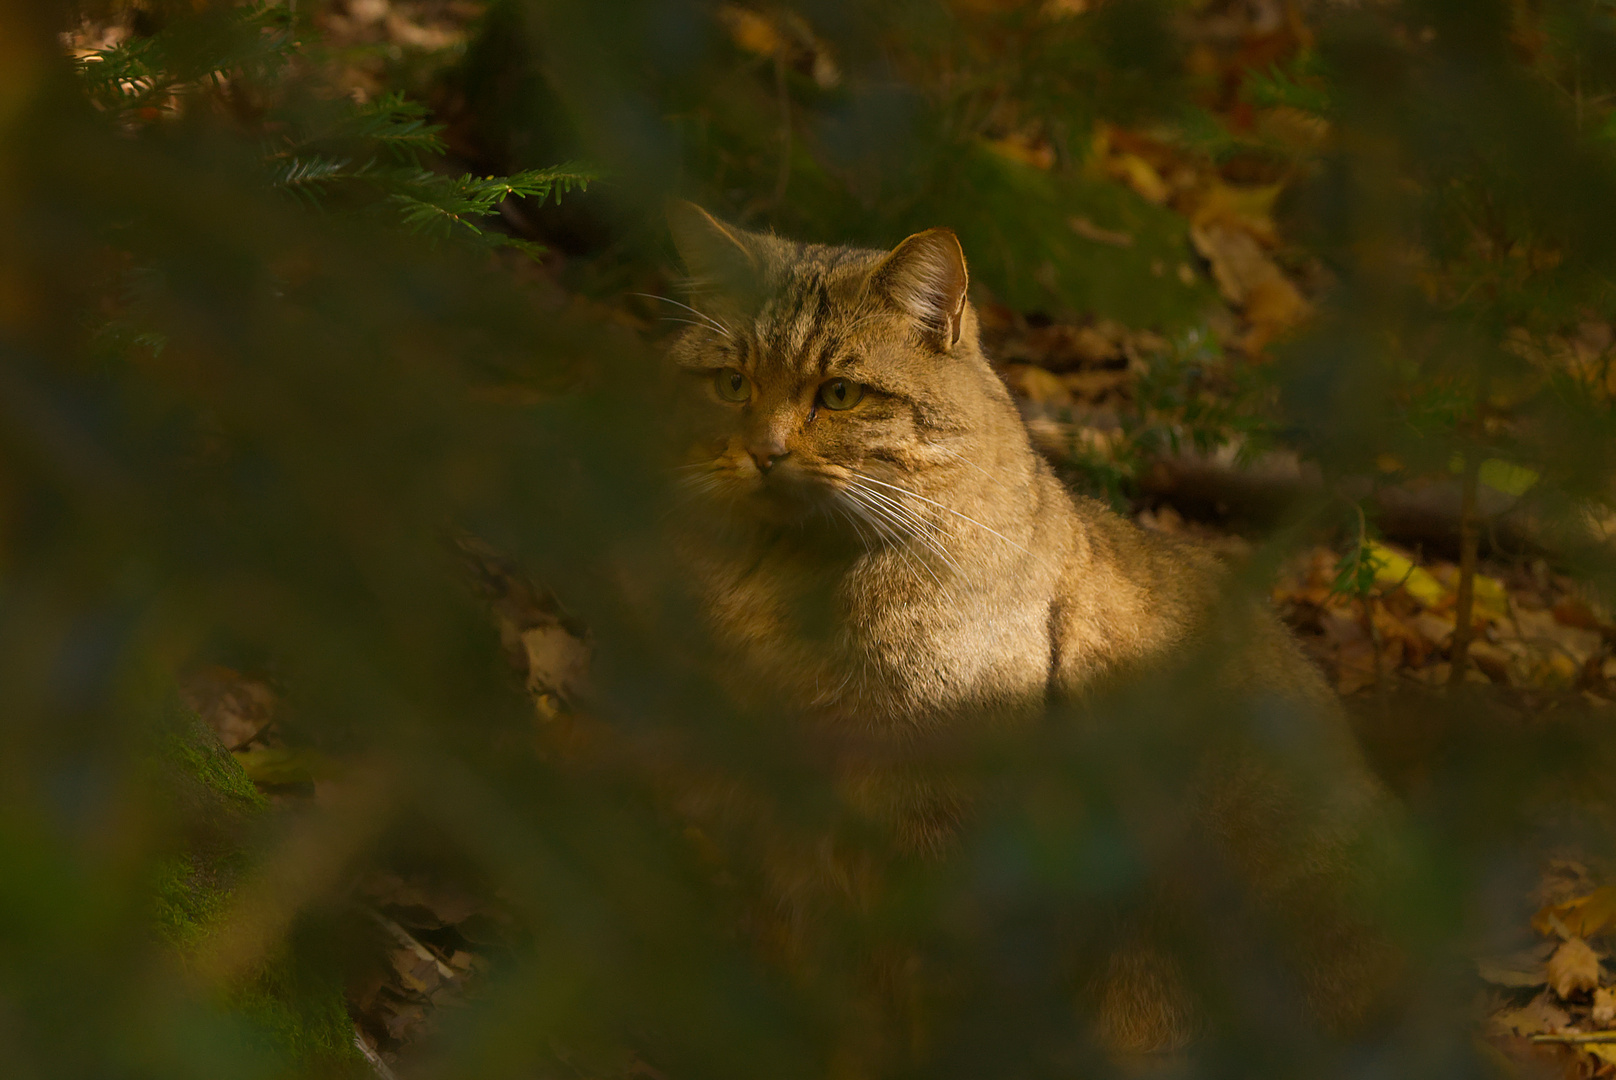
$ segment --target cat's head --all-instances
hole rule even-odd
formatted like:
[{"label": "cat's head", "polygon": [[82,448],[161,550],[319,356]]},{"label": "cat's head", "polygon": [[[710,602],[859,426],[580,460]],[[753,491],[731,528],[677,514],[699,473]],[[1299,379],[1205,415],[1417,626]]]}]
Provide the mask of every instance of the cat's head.
[{"label": "cat's head", "polygon": [[883,484],[909,484],[916,474],[958,452],[958,443],[983,422],[984,410],[1002,411],[1009,399],[981,356],[973,311],[966,299],[968,276],[962,248],[950,229],[933,229],[913,235],[890,251],[796,243],[728,226],[690,203],[670,208],[671,231],[691,278],[690,310],[669,309],[694,323],[671,347],[691,444],[685,467],[690,484],[710,495],[784,517],[826,507],[859,486],[879,498]]}]

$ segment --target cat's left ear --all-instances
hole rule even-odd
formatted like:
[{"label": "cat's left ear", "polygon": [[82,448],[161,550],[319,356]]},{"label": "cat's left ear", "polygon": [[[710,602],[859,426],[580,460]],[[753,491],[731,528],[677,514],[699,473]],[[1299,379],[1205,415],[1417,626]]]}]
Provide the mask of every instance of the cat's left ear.
[{"label": "cat's left ear", "polygon": [[957,344],[962,332],[968,282],[968,274],[962,248],[954,232],[947,228],[934,228],[909,236],[878,265],[871,278],[872,286],[889,298],[897,307],[917,320],[935,345],[946,350]]}]

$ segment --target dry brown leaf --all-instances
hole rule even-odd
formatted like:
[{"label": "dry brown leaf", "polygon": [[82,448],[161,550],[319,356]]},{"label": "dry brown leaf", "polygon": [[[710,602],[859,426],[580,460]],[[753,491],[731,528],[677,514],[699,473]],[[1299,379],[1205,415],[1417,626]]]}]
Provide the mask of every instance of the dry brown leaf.
[{"label": "dry brown leaf", "polygon": [[1197,227],[1217,223],[1249,233],[1262,244],[1272,247],[1277,241],[1277,233],[1271,216],[1275,202],[1284,185],[1279,184],[1256,186],[1236,186],[1214,179],[1200,194],[1191,219]]},{"label": "dry brown leaf", "polygon": [[1546,967],[1549,984],[1563,1001],[1582,992],[1595,989],[1599,986],[1600,969],[1598,957],[1583,939],[1574,937],[1562,944],[1548,960]]},{"label": "dry brown leaf", "polygon": [[1038,366],[1054,371],[1063,371],[1076,367],[1097,367],[1123,359],[1124,349],[1116,337],[1124,332],[1121,327],[1108,327],[1103,323],[1099,326],[1076,326],[1058,323],[1030,331],[1021,344],[1018,358],[1030,360]]},{"label": "dry brown leaf", "polygon": [[1546,993],[1538,996],[1525,1006],[1495,1014],[1491,1020],[1491,1027],[1500,1034],[1512,1034],[1522,1036],[1559,1033],[1571,1024],[1571,1017],[1567,1012],[1552,1002]]},{"label": "dry brown leaf", "polygon": [[184,680],[180,692],[185,704],[212,728],[227,749],[234,751],[248,744],[266,728],[273,718],[277,697],[267,684],[225,667],[213,666]]},{"label": "dry brown leaf", "polygon": [[1014,392],[1036,403],[1069,407],[1072,403],[1071,394],[1060,377],[1040,367],[1026,364],[1013,364],[1005,367],[1004,376],[1006,382]]},{"label": "dry brown leaf", "polygon": [[1128,371],[1108,370],[1072,372],[1060,378],[1066,388],[1076,397],[1091,400],[1098,399],[1111,392],[1119,389],[1131,382],[1131,375]]},{"label": "dry brown leaf", "polygon": [[1590,1015],[1593,1022],[1604,1029],[1616,1025],[1616,991],[1608,988],[1595,989]]},{"label": "dry brown leaf", "polygon": [[399,948],[392,951],[390,958],[393,967],[399,978],[401,984],[410,991],[424,994],[429,993],[439,985],[440,977],[436,964],[432,960],[419,956],[413,950],[406,948]]},{"label": "dry brown leaf", "polygon": [[583,687],[589,663],[589,650],[585,644],[559,624],[536,626],[523,632],[520,637],[527,657],[529,690],[535,694],[552,693],[565,698],[575,697]]},{"label": "dry brown leaf", "polygon": [[1438,648],[1446,646],[1451,637],[1456,626],[1456,622],[1453,618],[1436,614],[1428,611],[1422,611],[1413,618],[1412,623],[1417,632],[1431,645]]},{"label": "dry brown leaf", "polygon": [[1190,235],[1195,247],[1211,264],[1214,278],[1224,299],[1241,310],[1252,327],[1243,344],[1250,351],[1258,351],[1284,331],[1306,319],[1311,313],[1311,306],[1296,287],[1267,255],[1258,242],[1249,232],[1221,221],[1192,225]]}]

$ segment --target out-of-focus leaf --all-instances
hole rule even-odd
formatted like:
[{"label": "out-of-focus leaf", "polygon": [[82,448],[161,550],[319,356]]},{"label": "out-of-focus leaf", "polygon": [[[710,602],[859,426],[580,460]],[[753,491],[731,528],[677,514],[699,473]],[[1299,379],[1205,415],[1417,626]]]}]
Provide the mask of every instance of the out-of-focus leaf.
[{"label": "out-of-focus leaf", "polygon": [[233,755],[246,774],[254,783],[272,786],[305,784],[318,780],[340,776],[344,770],[337,761],[313,749],[288,747],[262,747],[256,749],[237,751]]},{"label": "out-of-focus leaf", "polygon": [[1414,564],[1409,557],[1380,542],[1371,541],[1369,545],[1375,559],[1375,581],[1385,588],[1400,587],[1429,608],[1439,605],[1448,594],[1446,588],[1427,570]]},{"label": "out-of-focus leaf", "polygon": [[1566,1000],[1598,987],[1600,980],[1600,969],[1598,957],[1581,937],[1572,937],[1561,944],[1545,964],[1549,984],[1559,998]]},{"label": "out-of-focus leaf", "polygon": [[1535,930],[1546,935],[1555,931],[1555,920],[1570,934],[1583,938],[1593,937],[1616,927],[1616,887],[1604,886],[1590,893],[1565,902],[1547,906],[1538,911],[1531,922]]}]

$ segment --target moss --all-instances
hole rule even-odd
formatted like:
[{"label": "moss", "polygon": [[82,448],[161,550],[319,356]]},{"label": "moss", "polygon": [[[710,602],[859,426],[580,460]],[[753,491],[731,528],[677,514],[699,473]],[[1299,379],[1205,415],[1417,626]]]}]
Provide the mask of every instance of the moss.
[{"label": "moss", "polygon": [[186,714],[183,727],[168,734],[165,749],[170,760],[179,766],[187,777],[202,784],[213,795],[241,805],[246,810],[268,809],[269,803],[253,784],[234,757],[220,744],[194,714]]},{"label": "moss", "polygon": [[346,1010],[341,981],[335,972],[322,970],[287,953],[275,959],[224,999],[224,1006],[250,1023],[266,1051],[280,1056],[296,1067],[299,1076],[313,1072],[340,1075],[362,1071],[344,1067],[360,1065],[363,1060],[353,1044],[354,1025]]},{"label": "moss", "polygon": [[[184,837],[182,849],[159,861],[153,869],[153,920],[160,937],[183,955],[196,951],[216,928],[251,863],[248,838],[270,807],[233,757],[194,715],[179,709],[160,737],[159,771],[165,799],[173,805]],[[298,948],[294,942],[238,983],[223,990],[214,1004],[243,1023],[253,1056],[281,1063],[287,1076],[364,1076],[370,1071],[353,1043],[353,1025],[346,1009],[340,973],[315,962],[320,950]]]}]

